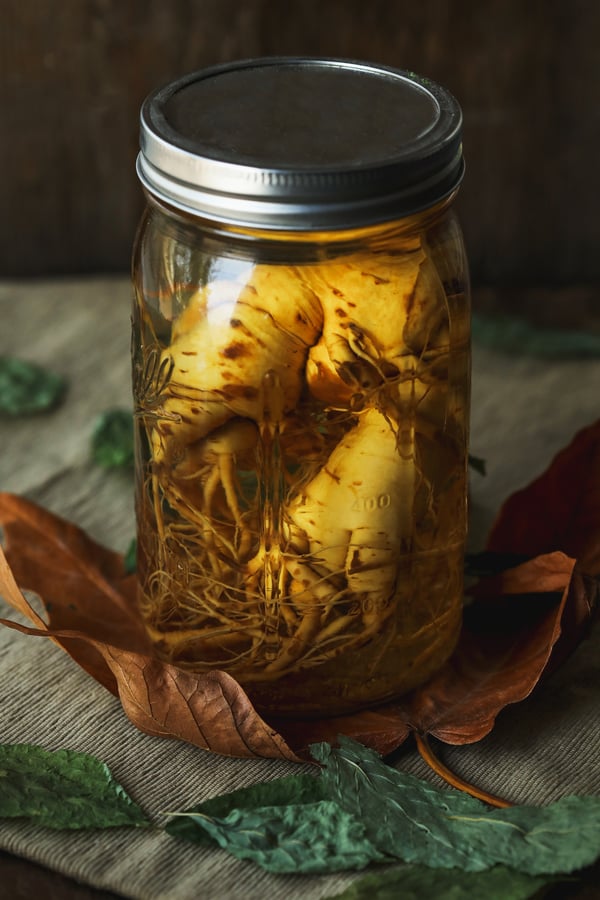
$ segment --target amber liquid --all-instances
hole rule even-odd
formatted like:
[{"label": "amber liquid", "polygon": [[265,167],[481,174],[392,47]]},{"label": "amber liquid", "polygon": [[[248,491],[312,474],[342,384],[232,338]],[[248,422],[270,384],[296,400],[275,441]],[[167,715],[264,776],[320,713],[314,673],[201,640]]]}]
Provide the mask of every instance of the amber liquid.
[{"label": "amber liquid", "polygon": [[407,289],[390,295],[397,258],[380,258],[372,274],[362,258],[310,268],[256,266],[236,287],[215,281],[191,296],[166,336],[141,321],[136,364],[138,561],[141,611],[158,654],[175,664],[199,672],[220,668],[237,678],[260,710],[280,715],[340,714],[399,696],[424,681],[446,661],[457,640],[461,620],[463,555],[466,527],[466,445],[469,373],[468,306],[461,291],[445,289],[423,253],[398,268]]}]

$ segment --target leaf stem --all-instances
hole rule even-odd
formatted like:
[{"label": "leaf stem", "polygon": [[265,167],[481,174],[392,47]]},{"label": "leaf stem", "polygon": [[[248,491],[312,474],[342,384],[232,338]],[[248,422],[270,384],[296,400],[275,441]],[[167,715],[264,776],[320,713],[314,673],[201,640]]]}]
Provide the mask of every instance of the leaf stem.
[{"label": "leaf stem", "polygon": [[499,808],[506,808],[513,805],[507,801],[487,792],[463,780],[449,769],[434,753],[427,737],[415,732],[416,745],[420,755],[430,768],[445,781],[453,787],[466,793],[492,806]]}]

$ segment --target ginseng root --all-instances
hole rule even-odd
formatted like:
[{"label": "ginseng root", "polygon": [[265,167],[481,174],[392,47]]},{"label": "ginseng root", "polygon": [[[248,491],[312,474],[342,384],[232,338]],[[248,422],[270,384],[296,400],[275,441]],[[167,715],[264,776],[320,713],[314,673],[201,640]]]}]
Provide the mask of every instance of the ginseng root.
[{"label": "ginseng root", "polygon": [[[167,656],[200,670],[220,665],[244,680],[267,681],[317,665],[376,639],[379,654],[397,638],[406,641],[412,614],[399,612],[400,601],[413,591],[405,561],[420,547],[417,521],[428,531],[424,544],[435,553],[436,478],[453,478],[454,447],[448,435],[455,413],[448,388],[450,325],[443,287],[425,248],[416,242],[402,253],[356,257],[298,268],[258,265],[245,282],[211,282],[195,293],[173,326],[171,343],[152,364],[161,377],[160,399],[154,401],[148,429],[152,461],[148,491],[163,550],[147,554],[160,560],[160,567],[146,579],[144,610],[152,635]],[[438,477],[428,448],[439,445],[448,450]],[[454,507],[448,501],[443,514],[450,518]]]}]

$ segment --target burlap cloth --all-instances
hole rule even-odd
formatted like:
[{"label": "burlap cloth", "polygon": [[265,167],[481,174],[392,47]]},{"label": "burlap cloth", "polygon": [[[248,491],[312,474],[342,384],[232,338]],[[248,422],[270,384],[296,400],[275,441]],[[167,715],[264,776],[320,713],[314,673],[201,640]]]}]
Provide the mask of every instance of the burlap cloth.
[{"label": "burlap cloth", "polygon": [[[125,278],[0,285],[0,352],[17,354],[53,367],[69,377],[70,389],[64,405],[50,416],[1,424],[0,488],[25,495],[84,526],[95,538],[118,549],[125,549],[134,530],[129,477],[105,472],[89,463],[89,439],[95,416],[110,406],[129,405],[129,288]],[[159,825],[164,819],[162,814],[225,791],[299,770],[287,763],[225,759],[180,743],[141,735],[126,719],[117,700],[87,677],[65,654],[48,642],[0,628],[0,741],[33,742],[50,749],[65,747],[94,753],[108,764],[116,777]],[[251,864],[237,861],[220,850],[200,849],[157,832],[125,830],[65,833],[39,829],[22,822],[0,822],[0,847],[44,864],[84,882],[142,900],[191,900],[195,898],[319,898],[337,893],[356,876],[303,877],[270,875]],[[600,362],[544,362],[523,358],[512,359],[475,348],[473,387],[472,452],[488,460],[488,477],[472,476],[472,547],[480,546],[493,515],[506,495],[538,474],[574,433],[600,415]],[[518,802],[545,803],[571,792],[600,793],[598,675],[598,628],[559,673],[536,691],[532,698],[503,712],[492,735],[471,747],[443,748],[443,758],[459,773],[484,788]],[[399,757],[398,766],[436,781],[410,748]]]}]

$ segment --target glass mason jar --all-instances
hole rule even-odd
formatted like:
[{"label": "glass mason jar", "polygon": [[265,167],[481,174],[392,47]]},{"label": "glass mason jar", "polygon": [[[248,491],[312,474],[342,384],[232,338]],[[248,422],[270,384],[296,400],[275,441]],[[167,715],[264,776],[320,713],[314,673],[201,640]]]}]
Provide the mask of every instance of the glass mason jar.
[{"label": "glass mason jar", "polygon": [[466,481],[470,369],[468,272],[460,229],[451,205],[463,173],[460,108],[444,89],[406,72],[347,61],[267,58],[203,70],[157,91],[144,103],[138,172],[148,197],[134,252],[133,372],[136,415],[139,604],[158,656],[198,673],[222,668],[240,682],[258,709],[278,716],[343,714],[399,696],[429,678],[452,653],[460,629],[466,525]]}]

